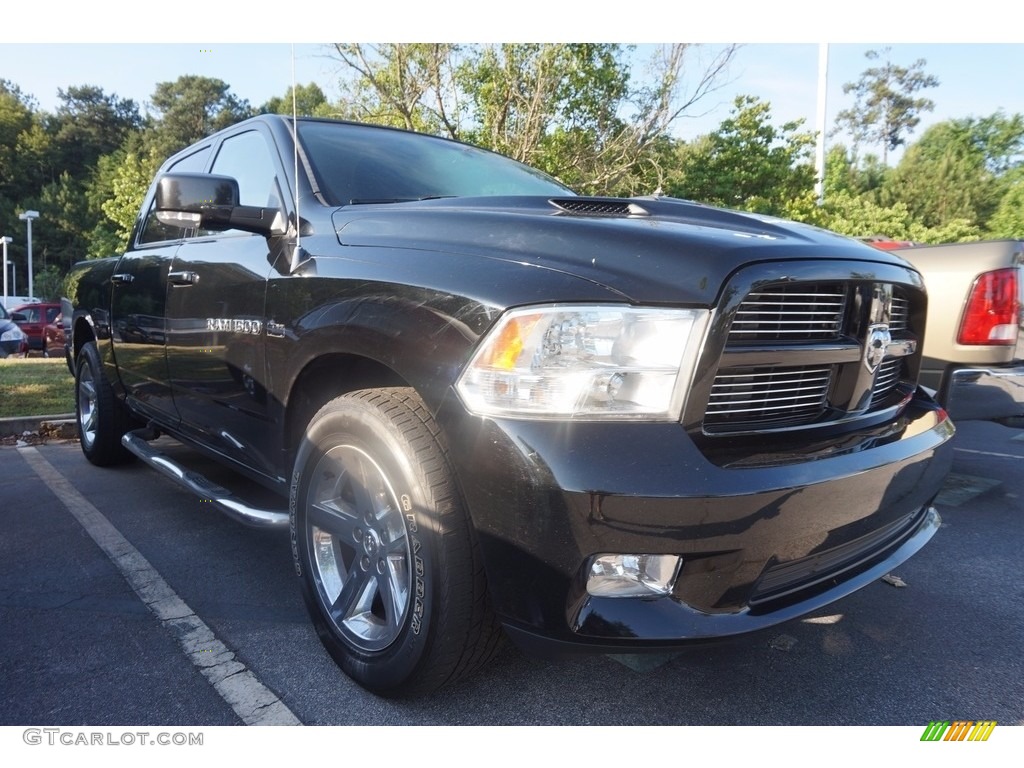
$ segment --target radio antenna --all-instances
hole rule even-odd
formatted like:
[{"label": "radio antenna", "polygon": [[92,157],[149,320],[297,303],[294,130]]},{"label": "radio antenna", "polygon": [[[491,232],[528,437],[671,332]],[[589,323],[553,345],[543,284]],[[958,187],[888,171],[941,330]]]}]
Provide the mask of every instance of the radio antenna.
[{"label": "radio antenna", "polygon": [[297,105],[294,42],[291,47],[292,85],[292,118],[294,173],[293,199],[295,214],[295,242],[290,261],[290,273],[295,273],[303,260],[303,252],[301,246],[301,222],[299,202],[299,185],[300,181],[299,172],[299,164],[297,116]]},{"label": "radio antenna", "polygon": [[292,90],[292,102],[293,134],[294,183],[293,190],[296,221],[296,236],[295,251],[297,257],[301,246],[301,220],[299,214],[299,170],[298,147],[296,83],[294,43],[291,43]]}]

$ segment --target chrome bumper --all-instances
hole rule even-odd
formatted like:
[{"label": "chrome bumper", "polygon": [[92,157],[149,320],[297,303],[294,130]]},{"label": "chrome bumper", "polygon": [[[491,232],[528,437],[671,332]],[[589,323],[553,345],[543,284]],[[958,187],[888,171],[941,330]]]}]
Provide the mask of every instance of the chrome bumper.
[{"label": "chrome bumper", "polygon": [[945,407],[953,419],[975,419],[986,420],[1024,416],[1024,362],[1018,362],[1005,367],[982,367],[954,369],[950,375]]}]

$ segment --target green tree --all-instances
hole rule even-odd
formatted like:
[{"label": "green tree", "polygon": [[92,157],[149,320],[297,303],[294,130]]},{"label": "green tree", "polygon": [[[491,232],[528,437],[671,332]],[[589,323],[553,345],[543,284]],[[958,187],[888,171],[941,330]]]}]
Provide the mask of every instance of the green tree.
[{"label": "green tree", "polygon": [[1001,238],[1024,239],[1024,166],[1018,166],[1007,173],[1004,178],[1004,193],[996,210],[988,222],[988,236],[995,238]]},{"label": "green tree", "polygon": [[920,113],[934,109],[934,101],[916,95],[920,90],[939,86],[939,79],[924,72],[925,59],[918,59],[907,68],[891,62],[891,48],[886,48],[881,51],[870,50],[865,53],[866,58],[880,63],[865,70],[857,81],[843,84],[844,94],[854,93],[854,105],[839,112],[836,118],[837,128],[848,131],[853,139],[855,153],[862,143],[882,146],[883,165],[888,163],[888,153],[904,144],[907,137],[920,122]]},{"label": "green tree", "polygon": [[977,226],[964,219],[953,219],[937,227],[928,227],[916,219],[904,203],[900,202],[887,206],[877,204],[866,196],[852,194],[846,190],[825,198],[824,204],[812,222],[837,233],[860,238],[880,235],[899,240],[907,240],[919,243],[932,244],[977,240],[982,236]]},{"label": "green tree", "polygon": [[15,201],[39,191],[48,166],[47,162],[48,138],[41,124],[32,98],[22,93],[18,86],[6,80],[0,80],[0,197],[10,201]]},{"label": "green tree", "polygon": [[306,85],[299,85],[289,88],[283,97],[272,97],[259,108],[259,112],[263,114],[276,114],[291,115],[293,110],[293,89],[295,94],[294,103],[296,113],[301,116],[326,117],[331,116],[333,110],[321,88],[313,82]]},{"label": "green tree", "polygon": [[778,215],[793,215],[806,207],[814,186],[815,176],[812,157],[815,141],[813,133],[801,131],[803,120],[787,122],[777,129],[772,123],[770,104],[751,96],[736,97],[731,115],[713,132],[682,148],[679,159],[679,173],[665,190],[671,195],[734,208]]},{"label": "green tree", "polygon": [[837,144],[830,147],[825,159],[825,197],[844,191],[857,195],[866,195],[877,203],[878,193],[891,171],[875,154],[867,154],[858,160],[844,145]]},{"label": "green tree", "polygon": [[680,44],[659,49],[650,65],[651,76],[637,84],[631,77],[630,47],[604,44],[516,44],[477,46],[434,44],[363,45],[338,43],[335,53],[351,76],[346,83],[350,117],[444,135],[474,143],[537,166],[584,193],[627,194],[639,189],[654,191],[665,155],[663,141],[674,121],[717,86],[736,49],[733,45],[721,49],[695,75],[688,70],[694,47]]},{"label": "green tree", "polygon": [[51,264],[40,270],[34,276],[34,292],[37,297],[45,301],[57,301],[62,297],[61,290],[66,272],[58,267]]},{"label": "green tree", "polygon": [[726,67],[737,49],[732,45],[719,50],[696,73],[689,70],[696,47],[680,44],[658,48],[648,64],[648,78],[634,82],[629,58],[633,50],[630,46],[590,44],[506,45],[485,47],[468,60],[460,71],[460,81],[469,101],[474,128],[465,138],[541,168],[581,192],[589,194],[630,194],[654,191],[665,174],[660,162],[664,140],[675,121],[720,84]]},{"label": "green tree", "polygon": [[[121,168],[125,164],[128,151],[124,149],[119,149],[112,153],[100,157],[86,184],[85,196],[92,228],[88,231],[86,258],[100,258],[113,255],[123,250],[127,242],[127,235],[122,237],[123,228],[105,213],[103,206],[115,197],[115,188],[114,183],[121,173]],[[133,200],[137,197],[137,192],[131,192]]]},{"label": "green tree", "polygon": [[[125,153],[122,160],[114,170],[109,182],[112,196],[102,202],[101,207],[105,215],[114,224],[113,234],[116,238],[116,247],[110,250],[116,253],[124,250],[150,183],[163,160],[153,149],[146,154],[141,154],[131,151]],[[94,255],[112,255],[109,251]]]},{"label": "green tree", "polygon": [[991,115],[979,118],[970,117],[952,122],[967,133],[972,144],[981,152],[987,169],[997,177],[1021,165],[1024,160],[1024,116],[1018,113],[1008,116],[1001,110]]},{"label": "green tree", "polygon": [[430,133],[444,134],[457,139],[460,133],[461,110],[455,76],[462,50],[459,45],[441,43],[369,44],[353,43],[338,43],[334,45],[336,58],[352,76],[341,81],[345,97],[345,116],[362,121]]},{"label": "green tree", "polygon": [[843,190],[831,195],[826,195],[818,223],[830,230],[853,237],[866,237],[880,235],[902,240],[909,240],[914,223],[913,217],[905,204],[899,203],[889,206],[881,206],[866,197]]},{"label": "green tree", "polygon": [[47,126],[53,137],[53,150],[58,169],[77,177],[84,176],[100,157],[110,153],[122,146],[128,135],[140,129],[142,123],[138,105],[132,100],[118,98],[116,94],[108,95],[98,86],[82,85],[59,90],[58,94],[62,102],[55,114],[47,120]]},{"label": "green tree", "polygon": [[160,157],[165,158],[212,133],[249,117],[253,113],[247,101],[239,98],[230,92],[230,86],[222,80],[193,75],[185,75],[172,82],[159,82],[149,102],[156,116],[147,145]]},{"label": "green tree", "polygon": [[991,215],[998,204],[999,188],[993,182],[993,175],[987,168],[983,149],[973,139],[969,125],[961,121],[947,121],[931,126],[920,139],[909,147],[898,165],[888,178],[882,192],[881,203],[903,203],[917,220],[929,228],[940,227],[955,219],[962,219],[980,227]]},{"label": "green tree", "polygon": [[[622,127],[614,108],[624,99],[630,74],[621,62],[621,46],[604,44],[505,44],[482,48],[462,68],[462,83],[467,92],[476,126],[468,139],[525,162],[542,165],[541,159],[546,153],[550,164],[553,147],[542,146],[556,132],[563,134],[553,140],[569,145],[568,135],[589,131],[599,133],[606,127],[612,132]],[[569,154],[574,149],[566,145]]]},{"label": "green tree", "polygon": [[50,264],[63,272],[75,262],[86,257],[88,246],[88,234],[93,225],[94,218],[89,209],[85,188],[85,178],[77,178],[65,171],[53,182],[43,188],[38,203],[42,226],[34,227],[34,249],[40,270]]}]

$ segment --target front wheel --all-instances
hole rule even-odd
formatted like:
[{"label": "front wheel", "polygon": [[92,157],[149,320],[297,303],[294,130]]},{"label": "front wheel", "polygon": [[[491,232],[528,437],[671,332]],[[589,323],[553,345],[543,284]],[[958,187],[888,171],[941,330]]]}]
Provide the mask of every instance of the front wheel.
[{"label": "front wheel", "polygon": [[437,438],[437,427],[414,390],[400,388],[356,391],[332,400],[313,417],[297,456],[290,497],[293,556],[306,603],[323,644],[343,670],[363,687],[382,695],[411,695],[429,692],[478,668],[496,652],[502,635],[489,608],[479,554],[445,454]]},{"label": "front wheel", "polygon": [[121,445],[121,437],[130,429],[130,419],[124,406],[117,398],[103,370],[95,342],[91,341],[82,346],[77,359],[76,371],[75,404],[80,443],[83,453],[90,462],[101,467],[128,461],[132,455]]}]

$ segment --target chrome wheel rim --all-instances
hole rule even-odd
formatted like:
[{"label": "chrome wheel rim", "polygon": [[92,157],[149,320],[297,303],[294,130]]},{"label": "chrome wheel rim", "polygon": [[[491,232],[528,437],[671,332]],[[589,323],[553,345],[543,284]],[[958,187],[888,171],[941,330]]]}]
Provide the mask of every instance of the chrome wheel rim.
[{"label": "chrome wheel rim", "polygon": [[391,484],[381,467],[365,452],[355,446],[343,445],[332,448],[320,458],[312,475],[308,499],[307,542],[318,598],[334,628],[353,645],[366,651],[382,651],[398,638],[408,613],[411,595],[412,565],[409,542],[401,507]]},{"label": "chrome wheel rim", "polygon": [[80,372],[77,390],[79,431],[82,441],[86,448],[90,448],[95,443],[97,428],[97,395],[95,383],[90,366],[85,363]]}]

